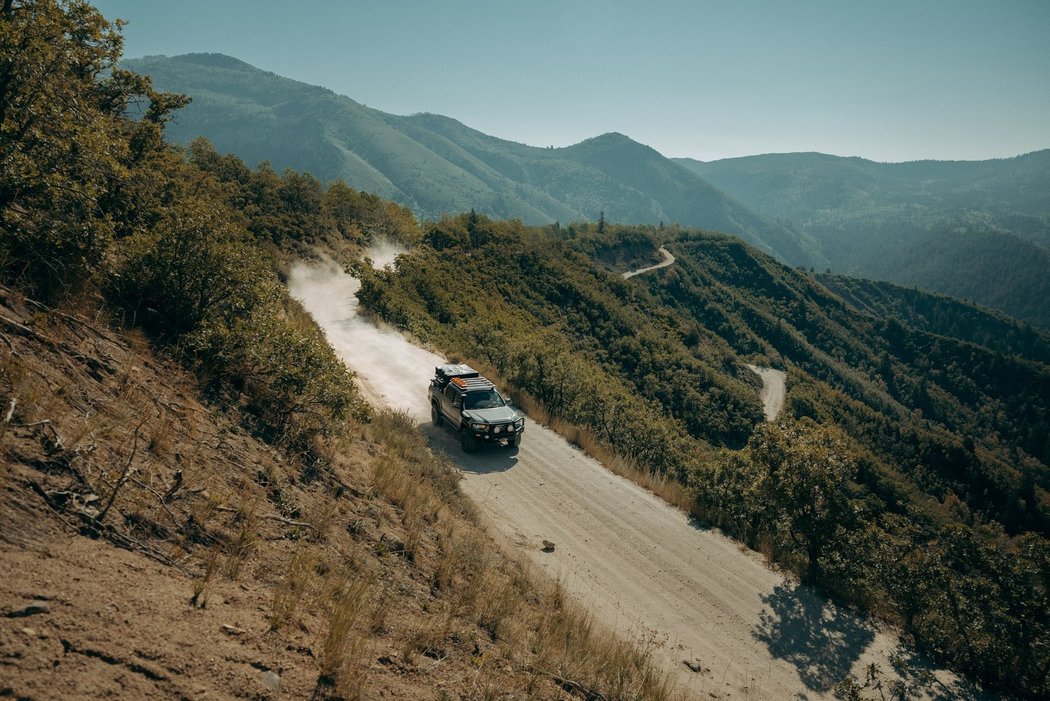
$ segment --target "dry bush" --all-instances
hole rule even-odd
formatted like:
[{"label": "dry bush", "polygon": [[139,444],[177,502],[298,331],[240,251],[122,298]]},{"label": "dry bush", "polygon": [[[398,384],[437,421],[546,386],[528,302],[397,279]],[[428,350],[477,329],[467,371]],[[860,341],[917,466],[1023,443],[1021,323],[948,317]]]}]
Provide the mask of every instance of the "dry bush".
[{"label": "dry bush", "polygon": [[165,458],[169,456],[172,446],[175,427],[175,423],[166,410],[161,410],[161,416],[159,421],[154,423],[149,433],[148,442],[148,451],[158,458]]},{"label": "dry bush", "polygon": [[318,495],[305,517],[305,521],[310,527],[307,532],[308,538],[312,541],[322,543],[327,540],[338,511],[338,501],[332,494],[323,493]]},{"label": "dry bush", "polygon": [[534,657],[534,667],[554,680],[559,686],[571,692],[592,696],[598,689],[604,698],[629,699],[668,699],[673,695],[673,687],[667,675],[656,671],[651,658],[651,641],[636,647],[595,623],[592,617],[577,606],[566,601],[560,587],[553,585],[543,595],[540,606],[544,613],[528,646]]},{"label": "dry bush", "polygon": [[643,467],[633,460],[619,455],[595,437],[590,430],[575,427],[576,443],[586,454],[599,462],[613,473],[622,476],[656,495],[669,504],[688,512],[692,512],[695,505],[695,499],[688,487],[668,476]]},{"label": "dry bush", "polygon": [[486,594],[477,601],[476,623],[495,641],[499,639],[513,637],[506,634],[512,615],[524,605],[526,592],[516,586],[515,581],[501,572],[490,571],[480,578],[480,589]]},{"label": "dry bush", "polygon": [[259,521],[256,514],[257,503],[253,500],[240,505],[232,520],[237,527],[236,535],[230,544],[223,568],[223,573],[228,579],[235,580],[240,576],[241,569],[245,563],[256,551],[260,543],[259,528]]},{"label": "dry bush", "polygon": [[215,574],[218,570],[221,557],[221,551],[219,547],[215,547],[211,551],[205,566],[204,572],[198,577],[193,580],[193,594],[190,600],[190,604],[202,608],[206,607],[209,586]]},{"label": "dry bush", "polygon": [[326,630],[320,646],[318,685],[332,690],[332,695],[347,699],[358,699],[362,697],[368,670],[363,658],[367,645],[367,633],[361,629],[360,623],[369,606],[372,590],[364,578],[345,579],[340,581],[334,590],[326,597],[330,602],[326,615]]},{"label": "dry bush", "polygon": [[274,590],[269,617],[270,631],[276,631],[293,622],[298,612],[303,605],[313,578],[317,557],[313,549],[306,546],[298,546],[288,561],[284,575]]}]

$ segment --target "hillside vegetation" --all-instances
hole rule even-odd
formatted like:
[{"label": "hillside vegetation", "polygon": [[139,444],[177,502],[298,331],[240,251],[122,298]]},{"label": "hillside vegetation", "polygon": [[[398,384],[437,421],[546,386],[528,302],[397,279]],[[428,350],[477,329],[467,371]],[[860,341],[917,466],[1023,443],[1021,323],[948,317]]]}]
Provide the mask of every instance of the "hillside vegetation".
[{"label": "hillside vegetation", "polygon": [[[859,283],[849,298],[725,235],[697,231],[644,229],[606,224],[532,228],[470,214],[431,223],[418,246],[385,271],[360,268],[362,305],[420,339],[490,369],[515,388],[521,401],[589,449],[671,477],[691,490],[696,514],[730,530],[826,590],[896,621],[932,656],[995,687],[1035,697],[1046,693],[1050,628],[1037,622],[1047,601],[1050,453],[1047,399],[1050,395],[1047,335],[961,303],[914,292],[865,293]],[[764,425],[755,377],[744,363],[772,365],[788,372],[787,415],[775,425]],[[676,255],[675,265],[628,281],[607,266],[652,257],[659,243]],[[936,317],[936,334],[926,329],[929,316]],[[995,337],[995,349],[977,343]]]},{"label": "hillside vegetation", "polygon": [[1050,151],[1041,151],[1012,158],[977,162],[920,162],[889,164],[817,154],[772,154],[704,163],[688,159],[675,160],[755,210],[792,224],[812,237],[835,271],[917,286],[988,305],[1047,329],[1050,324],[1050,274]]},{"label": "hillside vegetation", "polygon": [[499,553],[458,488],[458,475],[405,416],[374,412],[316,327],[279,282],[282,263],[315,245],[347,258],[376,236],[412,242],[421,234],[409,210],[338,182],[324,187],[310,175],[253,168],[199,140],[187,151],[166,145],[162,133],[187,98],[156,91],[148,79],[115,67],[123,44],[118,28],[80,0],[25,0],[0,7],[0,456],[0,552],[7,574],[0,584],[2,697],[259,698],[284,693],[298,698],[345,699],[388,695],[405,698],[670,698],[670,692],[644,653],[600,630],[553,586]]}]

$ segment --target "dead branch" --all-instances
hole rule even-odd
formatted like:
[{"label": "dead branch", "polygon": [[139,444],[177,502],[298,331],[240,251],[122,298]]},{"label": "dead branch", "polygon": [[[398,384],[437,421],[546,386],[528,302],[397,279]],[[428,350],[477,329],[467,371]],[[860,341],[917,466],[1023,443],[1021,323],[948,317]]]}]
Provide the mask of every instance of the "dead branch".
[{"label": "dead branch", "polygon": [[11,328],[20,332],[24,335],[28,335],[38,339],[50,343],[54,343],[52,340],[35,331],[29,327],[24,325],[19,322],[0,314],[0,320]]},{"label": "dead branch", "polygon": [[17,404],[17,398],[11,398],[8,409],[5,415],[4,423],[10,423],[14,413],[15,408]]},{"label": "dead branch", "polygon": [[39,420],[39,421],[22,424],[9,424],[14,428],[34,428],[43,426],[51,430],[53,437],[53,446],[49,449],[52,453],[64,450],[64,445],[60,434],[53,424],[50,419]]},{"label": "dead branch", "polygon": [[173,480],[171,485],[161,498],[162,503],[166,503],[174,499],[176,494],[183,484],[183,474],[182,470],[176,470]]},{"label": "dead branch", "polygon": [[28,423],[20,423],[12,424],[12,427],[19,428],[33,428],[38,426],[47,425],[51,425],[52,423],[50,419],[46,419]]},{"label": "dead branch", "polygon": [[49,337],[15,320],[0,314],[0,321],[23,335],[31,337],[54,348],[58,348],[74,358],[83,362],[94,370],[104,369],[112,373],[114,371],[111,365],[81,353],[68,344]]},{"label": "dead branch", "polygon": [[145,416],[135,429],[132,448],[127,461],[116,484],[113,489],[105,507],[96,519],[97,523],[101,525],[114,502],[118,493],[125,483],[130,475],[131,465],[137,451],[140,431],[146,420]]},{"label": "dead branch", "polygon": [[119,532],[110,526],[103,524],[84,511],[75,511],[71,513],[84,525],[79,529],[65,517],[64,510],[54,503],[46,490],[33,480],[25,483],[34,491],[43,498],[46,505],[54,512],[61,522],[83,534],[88,534],[94,537],[101,535],[115,545],[130,551],[143,554],[160,563],[174,568],[187,575],[187,571],[182,565],[143,542]]},{"label": "dead branch", "polygon": [[[279,522],[285,525],[303,527],[316,530],[315,526],[309,523],[285,518],[278,515],[264,514],[262,515],[254,515],[258,518]],[[215,507],[216,510],[228,513],[238,513],[240,509],[220,505]]]},{"label": "dead branch", "polygon": [[26,302],[48,313],[57,315],[67,320],[81,325],[92,331],[100,337],[115,343],[119,343],[118,339],[111,333],[86,320],[50,307],[38,301],[26,297]]},{"label": "dead branch", "polygon": [[181,524],[172,510],[166,505],[166,495],[162,495],[151,487],[142,481],[132,477],[131,479],[136,485],[154,495],[157,499],[160,505],[167,513],[177,528]]},{"label": "dead branch", "polygon": [[606,697],[600,693],[594,690],[589,688],[578,682],[555,675],[551,675],[552,679],[563,689],[572,694],[578,694],[588,701],[607,701]]}]

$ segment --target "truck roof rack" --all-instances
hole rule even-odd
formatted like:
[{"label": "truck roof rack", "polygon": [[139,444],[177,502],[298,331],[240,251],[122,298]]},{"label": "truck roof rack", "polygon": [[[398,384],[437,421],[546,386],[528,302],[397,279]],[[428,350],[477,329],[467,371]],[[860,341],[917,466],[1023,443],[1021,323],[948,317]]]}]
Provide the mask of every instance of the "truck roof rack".
[{"label": "truck roof rack", "polygon": [[458,376],[452,378],[451,382],[465,391],[478,390],[486,390],[494,388],[494,384],[486,379],[478,376],[472,377],[464,377]]}]

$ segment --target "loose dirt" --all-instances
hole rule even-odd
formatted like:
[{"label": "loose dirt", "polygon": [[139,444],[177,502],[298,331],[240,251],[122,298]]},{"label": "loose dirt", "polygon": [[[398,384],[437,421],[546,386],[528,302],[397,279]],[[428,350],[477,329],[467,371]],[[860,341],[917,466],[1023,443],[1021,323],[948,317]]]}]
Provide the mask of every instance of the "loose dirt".
[{"label": "loose dirt", "polygon": [[[760,557],[626,480],[616,476],[551,431],[529,420],[520,451],[492,448],[465,456],[449,428],[428,427],[432,446],[447,452],[464,472],[463,487],[481,509],[491,530],[552,576],[606,624],[651,648],[654,656],[692,695],[756,699],[831,698],[833,685],[851,672],[861,678],[871,662],[890,671],[889,657],[898,646],[895,637],[769,569]],[[446,359],[412,345],[395,332],[358,317],[354,295],[359,284],[332,264],[302,264],[290,271],[289,287],[329,336],[329,341],[357,375],[372,397],[425,423],[430,422],[425,390],[435,366]],[[972,694],[950,675],[937,672],[938,681],[924,692],[926,697],[972,698]],[[544,540],[556,546],[545,553]]]}]

